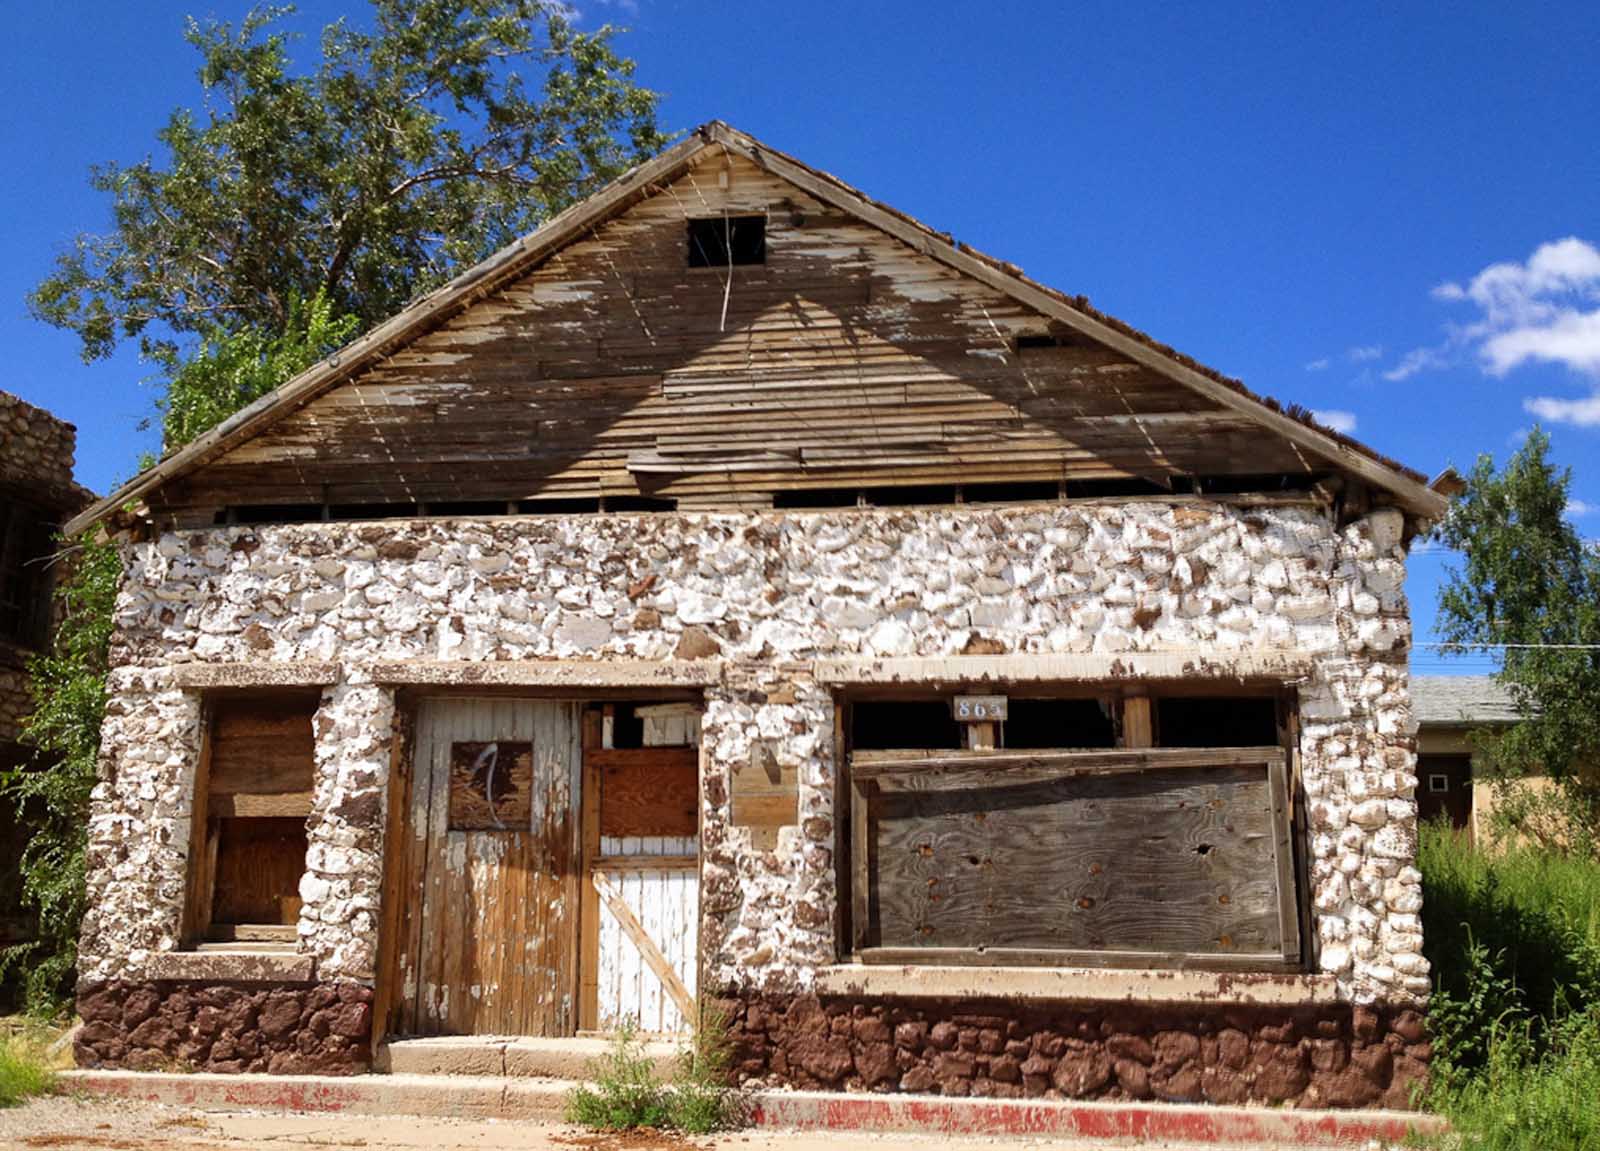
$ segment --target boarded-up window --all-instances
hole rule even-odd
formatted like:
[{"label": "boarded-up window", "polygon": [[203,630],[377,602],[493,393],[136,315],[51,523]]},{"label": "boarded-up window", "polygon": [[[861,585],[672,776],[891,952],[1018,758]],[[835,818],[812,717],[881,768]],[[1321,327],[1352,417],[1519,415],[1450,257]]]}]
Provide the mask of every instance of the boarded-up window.
[{"label": "boarded-up window", "polygon": [[1299,962],[1299,936],[1287,790],[1287,756],[1279,747],[1211,749],[857,751],[852,755],[850,832],[852,937],[857,957],[869,962],[1176,965],[1277,968]]},{"label": "boarded-up window", "polygon": [[530,830],[532,817],[533,747],[532,742],[491,741],[487,742],[455,742],[450,745],[449,830]]},{"label": "boarded-up window", "polygon": [[228,695],[209,700],[204,762],[197,779],[189,922],[191,937],[233,937],[241,926],[281,929],[259,933],[261,937],[290,939],[300,910],[299,886],[307,849],[306,819],[310,814],[314,781],[313,719],[318,703],[318,693],[287,692],[268,695]]}]

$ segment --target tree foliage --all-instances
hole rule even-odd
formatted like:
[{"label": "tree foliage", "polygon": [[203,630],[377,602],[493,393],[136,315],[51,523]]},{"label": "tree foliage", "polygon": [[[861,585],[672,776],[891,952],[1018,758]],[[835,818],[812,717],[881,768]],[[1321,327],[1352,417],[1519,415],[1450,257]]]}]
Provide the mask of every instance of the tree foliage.
[{"label": "tree foliage", "polygon": [[302,75],[293,70],[285,19],[291,8],[257,7],[240,23],[190,21],[185,36],[199,52],[203,107],[175,111],[157,135],[166,157],[94,168],[90,183],[110,198],[114,228],[104,235],[81,235],[29,298],[35,316],[79,334],[85,359],[107,356],[121,339],[138,338],[146,354],[159,353],[175,339],[218,331],[281,334],[290,327],[293,301],[325,297],[334,315],[354,315],[362,328],[383,320],[461,266],[479,260],[660,147],[655,94],[633,83],[633,63],[615,54],[610,27],[588,34],[574,29],[562,6],[543,0],[374,0],[370,31],[340,20],[323,30],[318,66]]},{"label": "tree foliage", "polygon": [[37,922],[35,939],[0,952],[0,975],[21,970],[24,1001],[31,1011],[48,1014],[58,1006],[75,967],[78,928],[84,907],[86,828],[90,795],[95,784],[101,725],[106,705],[107,656],[121,566],[115,546],[106,541],[88,543],[63,557],[70,569],[58,592],[62,618],[51,650],[28,661],[35,706],[23,727],[44,767],[24,767],[5,774],[4,789],[30,832],[21,860],[24,902],[33,909]]},{"label": "tree foliage", "polygon": [[163,448],[169,451],[181,447],[349,341],[358,330],[359,318],[350,315],[335,317],[325,293],[305,303],[291,299],[286,329],[280,336],[252,328],[233,333],[214,327],[203,335],[194,351],[186,357],[174,351],[162,352],[160,359],[167,379],[163,397],[158,403],[162,424]]},{"label": "tree foliage", "polygon": [[1564,796],[1573,814],[1591,826],[1600,812],[1600,546],[1582,538],[1565,515],[1571,474],[1548,461],[1549,438],[1537,427],[1501,471],[1487,455],[1480,457],[1470,474],[1466,491],[1454,504],[1436,534],[1462,556],[1462,567],[1449,569],[1439,603],[1438,630],[1445,641],[1466,646],[1504,645],[1498,679],[1508,687],[1522,721],[1501,733],[1486,734],[1481,741],[1496,772],[1506,778],[1542,772],[1562,782]]}]

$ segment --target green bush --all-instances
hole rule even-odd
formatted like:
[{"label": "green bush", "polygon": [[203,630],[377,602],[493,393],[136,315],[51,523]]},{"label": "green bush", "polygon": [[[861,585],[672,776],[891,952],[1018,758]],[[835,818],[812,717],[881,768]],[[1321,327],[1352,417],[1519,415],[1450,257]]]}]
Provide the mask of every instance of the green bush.
[{"label": "green bush", "polygon": [[727,1043],[724,1022],[706,1011],[690,1045],[680,1053],[672,1081],[665,1085],[656,1078],[653,1061],[630,1021],[615,1034],[611,1050],[589,1071],[593,1083],[576,1087],[569,1096],[566,1111],[567,1121],[593,1129],[613,1132],[646,1128],[704,1134],[734,1126],[741,1120],[737,1094],[727,1086]]},{"label": "green bush", "polygon": [[11,1036],[0,1039],[0,1109],[18,1105],[30,1097],[48,1092],[53,1087],[55,1077],[39,1044],[24,1036]]},{"label": "green bush", "polygon": [[1600,872],[1600,865],[1589,858],[1529,846],[1498,852],[1476,851],[1464,836],[1438,823],[1422,829],[1417,862],[1424,875],[1424,939],[1437,984],[1429,1010],[1435,1049],[1429,1105],[1449,1117],[1453,1132],[1438,1143],[1465,1151],[1600,1151]]},{"label": "green bush", "polygon": [[574,1089],[569,1096],[566,1112],[568,1121],[593,1129],[613,1131],[641,1128],[666,1128],[670,1117],[665,1090],[656,1078],[652,1061],[630,1020],[616,1032],[611,1050],[590,1071],[593,1086],[585,1084]]}]

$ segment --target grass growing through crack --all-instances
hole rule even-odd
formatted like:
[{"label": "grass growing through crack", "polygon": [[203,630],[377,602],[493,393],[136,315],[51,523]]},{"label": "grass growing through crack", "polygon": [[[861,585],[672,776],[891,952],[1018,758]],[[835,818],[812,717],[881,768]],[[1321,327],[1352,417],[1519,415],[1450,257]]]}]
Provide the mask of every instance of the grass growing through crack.
[{"label": "grass growing through crack", "polygon": [[700,1023],[689,1045],[680,1052],[672,1079],[664,1084],[656,1075],[654,1063],[632,1022],[625,1023],[616,1033],[610,1050],[590,1068],[591,1083],[580,1085],[569,1094],[566,1111],[567,1121],[595,1130],[618,1131],[648,1128],[698,1134],[728,1129],[741,1121],[737,1093],[728,1087],[728,1047],[724,1022],[709,1009],[703,1010]]}]

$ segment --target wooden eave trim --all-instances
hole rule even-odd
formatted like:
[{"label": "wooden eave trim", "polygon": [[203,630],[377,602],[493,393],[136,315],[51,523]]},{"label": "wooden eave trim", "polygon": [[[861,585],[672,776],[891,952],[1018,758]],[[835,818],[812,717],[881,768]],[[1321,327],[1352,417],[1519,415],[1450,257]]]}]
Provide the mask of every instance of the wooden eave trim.
[{"label": "wooden eave trim", "polygon": [[608,660],[466,661],[412,661],[377,663],[363,669],[373,682],[391,686],[491,687],[506,686],[552,688],[595,689],[650,687],[707,687],[722,681],[721,661],[647,660],[618,659]]},{"label": "wooden eave trim", "polygon": [[1180,680],[1199,678],[1218,680],[1263,680],[1289,684],[1309,677],[1315,668],[1313,656],[1296,650],[1260,649],[1230,653],[1202,650],[1131,653],[915,657],[857,660],[818,660],[813,671],[818,683],[844,687],[858,685],[1016,684],[1083,681]]},{"label": "wooden eave trim", "polygon": [[920,224],[873,203],[719,121],[710,125],[710,137],[824,202],[844,210],[915,249],[1019,301],[1140,364],[1258,422],[1308,450],[1394,494],[1406,509],[1427,520],[1441,518],[1449,503],[1440,494],[1356,450],[1193,369],[1149,345],[1075,309],[1038,284],[975,257]]}]

